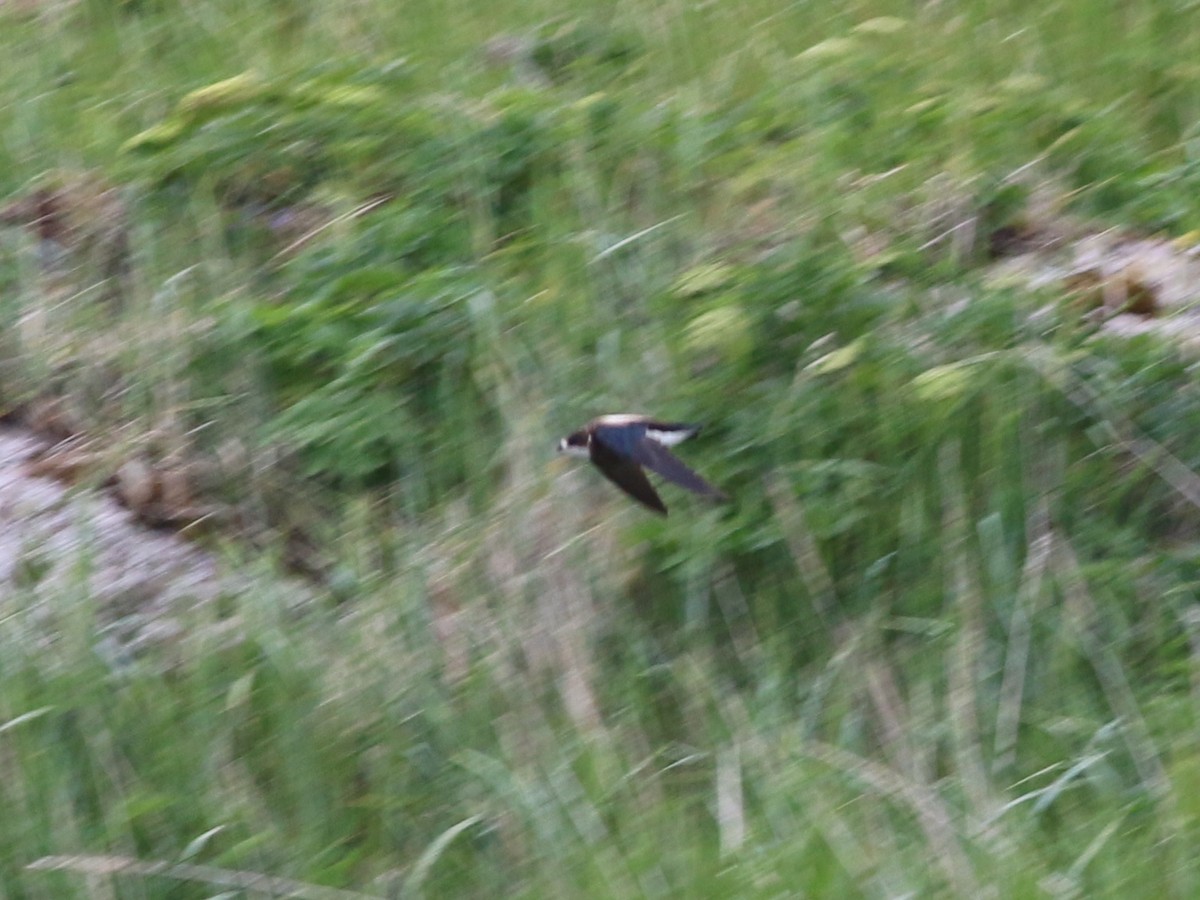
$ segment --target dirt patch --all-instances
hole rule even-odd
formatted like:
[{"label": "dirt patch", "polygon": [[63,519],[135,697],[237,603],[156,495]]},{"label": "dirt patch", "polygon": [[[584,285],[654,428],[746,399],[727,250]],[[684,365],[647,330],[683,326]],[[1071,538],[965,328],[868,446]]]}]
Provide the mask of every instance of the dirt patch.
[{"label": "dirt patch", "polygon": [[1122,336],[1154,334],[1193,350],[1200,349],[1200,247],[1184,242],[1127,233],[1115,229],[1078,236],[1066,243],[1014,255],[990,266],[990,278],[997,283],[1019,283],[1033,289],[1051,289],[1083,317],[1098,324],[1102,332]]},{"label": "dirt patch", "polygon": [[[152,645],[175,641],[195,622],[205,622],[231,634],[239,630],[231,618],[222,618],[211,604],[244,591],[250,583],[247,577],[224,572],[215,555],[172,533],[148,528],[137,521],[134,514],[102,491],[64,485],[55,480],[30,474],[33,463],[46,450],[46,442],[24,430],[0,425],[0,618],[24,612],[53,627],[74,598],[89,604],[106,646],[124,655]],[[297,600],[302,600],[303,586],[296,586]]]}]

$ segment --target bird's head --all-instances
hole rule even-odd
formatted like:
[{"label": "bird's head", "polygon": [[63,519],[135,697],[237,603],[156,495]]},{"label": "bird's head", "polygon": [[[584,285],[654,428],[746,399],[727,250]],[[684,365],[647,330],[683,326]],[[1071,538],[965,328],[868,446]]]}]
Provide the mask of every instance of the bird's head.
[{"label": "bird's head", "polygon": [[590,435],[585,431],[579,431],[560,439],[557,449],[559,453],[582,458],[587,458],[589,454]]}]

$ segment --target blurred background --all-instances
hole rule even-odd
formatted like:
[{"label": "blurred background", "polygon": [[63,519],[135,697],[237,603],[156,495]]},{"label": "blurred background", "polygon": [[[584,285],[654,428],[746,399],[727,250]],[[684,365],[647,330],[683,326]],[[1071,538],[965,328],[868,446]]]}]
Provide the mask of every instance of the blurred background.
[{"label": "blurred background", "polygon": [[[1197,896],[1200,828],[1200,394],[1196,382],[1200,225],[1200,33],[1191,2],[650,2],[210,0],[0,0],[0,897],[166,897]],[[704,425],[679,454],[735,499],[718,506],[666,485],[667,519],[638,508],[586,463],[555,457],[559,437],[614,411]]]}]

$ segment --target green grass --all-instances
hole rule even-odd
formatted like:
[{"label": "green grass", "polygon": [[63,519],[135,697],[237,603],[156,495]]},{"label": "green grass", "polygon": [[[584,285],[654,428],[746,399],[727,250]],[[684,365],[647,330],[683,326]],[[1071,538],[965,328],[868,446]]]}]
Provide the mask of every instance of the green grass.
[{"label": "green grass", "polygon": [[[89,171],[121,187],[129,206],[132,271],[118,311],[47,282],[19,229],[0,231],[0,322],[0,384],[0,408],[57,392],[111,457],[186,455],[221,472],[207,499],[237,513],[211,543],[250,584],[190,618],[181,640],[131,656],[111,653],[89,600],[84,553],[76,592],[51,595],[33,573],[0,606],[0,895],[21,898],[255,895],[255,876],[380,896],[1131,896],[1194,896],[1197,889],[1197,516],[1200,400],[1188,354],[1156,340],[1104,337],[1053,289],[1002,284],[987,271],[989,234],[1032,217],[1038,191],[1100,227],[1179,236],[1199,228],[1200,38],[1167,3],[835,4],[319,4],[87,0],[53,16],[0,20],[0,196],[19,195],[46,173]],[[555,439],[593,414],[627,408],[707,425],[686,456],[737,500],[715,509],[674,492],[665,522],[632,508],[593,472],[552,459]],[[306,535],[327,590],[302,610],[273,563],[293,533]],[[296,246],[270,233],[269,218],[312,208],[324,227]],[[526,59],[490,66],[482,45],[502,31],[534,36]]]}]

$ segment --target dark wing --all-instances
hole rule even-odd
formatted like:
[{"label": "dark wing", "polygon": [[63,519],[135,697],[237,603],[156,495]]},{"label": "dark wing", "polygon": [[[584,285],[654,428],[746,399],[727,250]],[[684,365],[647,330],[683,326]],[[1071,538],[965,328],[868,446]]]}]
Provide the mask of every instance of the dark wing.
[{"label": "dark wing", "polygon": [[638,464],[616,452],[600,441],[593,438],[590,452],[591,460],[607,478],[640,503],[666,516],[667,508]]},{"label": "dark wing", "polygon": [[632,459],[680,486],[701,495],[721,500],[728,500],[727,495],[706,481],[682,462],[664,446],[649,438],[644,437],[632,445],[630,455]]}]

